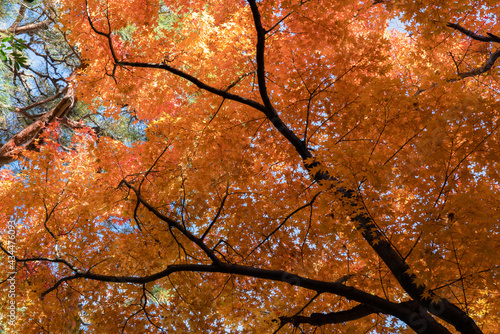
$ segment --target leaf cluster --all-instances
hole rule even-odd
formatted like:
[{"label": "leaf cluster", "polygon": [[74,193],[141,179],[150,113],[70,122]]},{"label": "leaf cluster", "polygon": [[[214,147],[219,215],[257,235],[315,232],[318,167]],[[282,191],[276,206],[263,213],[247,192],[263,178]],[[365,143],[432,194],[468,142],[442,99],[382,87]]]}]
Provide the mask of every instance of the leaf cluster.
[{"label": "leaf cluster", "polygon": [[24,40],[20,38],[16,38],[12,33],[9,37],[5,37],[1,42],[0,47],[0,60],[9,65],[14,67],[16,70],[20,70],[21,67],[27,67],[27,63],[28,59],[23,52],[27,47]]}]

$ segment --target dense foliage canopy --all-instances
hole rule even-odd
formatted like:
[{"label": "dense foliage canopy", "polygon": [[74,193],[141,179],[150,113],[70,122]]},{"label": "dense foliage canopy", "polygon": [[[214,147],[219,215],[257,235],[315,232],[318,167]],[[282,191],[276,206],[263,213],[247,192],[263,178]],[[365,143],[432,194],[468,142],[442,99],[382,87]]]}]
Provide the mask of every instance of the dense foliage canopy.
[{"label": "dense foliage canopy", "polygon": [[[499,278],[500,162],[499,76],[496,62],[500,55],[500,8],[497,0],[458,1],[238,0],[53,0],[16,6],[19,16],[3,33],[22,38],[33,55],[21,66],[6,62],[13,84],[22,84],[23,91],[13,87],[2,108],[22,116],[3,125],[12,129],[0,146],[0,218],[2,259],[0,304],[3,329],[21,333],[218,333],[222,332],[265,333],[320,332],[351,333],[496,333],[500,322]],[[22,24],[45,24],[23,36]],[[27,8],[40,15],[26,16]]]}]

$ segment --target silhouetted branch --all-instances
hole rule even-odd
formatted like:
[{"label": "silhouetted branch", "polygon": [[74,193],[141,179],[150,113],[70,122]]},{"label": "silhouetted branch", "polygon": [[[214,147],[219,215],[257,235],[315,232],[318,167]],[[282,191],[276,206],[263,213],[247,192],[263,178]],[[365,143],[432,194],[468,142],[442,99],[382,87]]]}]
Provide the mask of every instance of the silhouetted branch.
[{"label": "silhouetted branch", "polygon": [[500,37],[497,36],[490,33],[486,33],[489,36],[479,35],[463,27],[458,24],[452,23],[448,23],[447,26],[452,28],[476,40],[486,42],[495,42],[500,43]]},{"label": "silhouetted branch", "polygon": [[[489,71],[493,66],[495,62],[500,56],[500,49],[491,54],[489,58],[486,61],[484,65],[478,68],[465,72],[459,72],[458,74],[460,78],[464,78],[476,76],[484,73]],[[448,23],[447,26],[452,28],[473,39],[484,42],[493,42],[500,43],[500,37],[490,33],[487,33],[488,36],[480,35],[473,32],[457,24],[453,23]]]},{"label": "silhouetted branch", "polygon": [[313,313],[309,316],[302,316],[298,315],[290,317],[281,317],[279,318],[282,325],[285,324],[290,323],[296,326],[300,324],[308,324],[316,326],[320,326],[328,324],[336,324],[355,320],[363,318],[371,314],[380,313],[380,311],[375,308],[362,304],[357,306],[356,306],[351,309],[343,311],[326,313]]}]

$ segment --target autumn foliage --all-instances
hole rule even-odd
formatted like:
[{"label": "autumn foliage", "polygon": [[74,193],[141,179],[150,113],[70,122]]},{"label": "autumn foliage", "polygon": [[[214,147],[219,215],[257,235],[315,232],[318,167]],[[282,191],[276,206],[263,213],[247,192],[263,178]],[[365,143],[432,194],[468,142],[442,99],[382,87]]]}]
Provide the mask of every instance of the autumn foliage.
[{"label": "autumn foliage", "polygon": [[[9,277],[16,277],[16,322],[7,323],[8,292],[0,295],[4,329],[19,333],[232,333],[495,333],[499,331],[500,108],[498,67],[500,28],[498,1],[423,1],[223,0],[205,1],[105,0],[58,0],[58,22],[84,63],[69,79],[78,101],[92,110],[105,110],[106,116],[118,118],[125,107],[145,123],[143,139],[127,144],[84,128],[76,129],[68,149],[61,148],[59,120],[45,123],[37,149],[15,152],[21,167],[16,173],[3,168],[0,174],[0,226],[2,230],[2,286],[7,289]],[[15,222],[15,251],[8,248],[10,223]],[[8,258],[15,260],[15,274],[9,269]]]}]

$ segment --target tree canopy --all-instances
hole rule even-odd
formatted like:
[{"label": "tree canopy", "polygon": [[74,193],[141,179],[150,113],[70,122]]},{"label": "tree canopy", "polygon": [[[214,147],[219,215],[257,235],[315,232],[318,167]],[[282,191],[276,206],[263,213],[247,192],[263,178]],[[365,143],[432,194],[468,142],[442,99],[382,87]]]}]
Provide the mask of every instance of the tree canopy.
[{"label": "tree canopy", "polygon": [[[498,0],[450,1],[200,0],[50,0],[36,19],[57,30],[60,42],[45,40],[42,57],[53,67],[42,74],[37,63],[10,66],[12,77],[26,89],[13,97],[15,112],[31,120],[8,135],[0,149],[0,218],[2,259],[0,304],[3,329],[21,333],[226,333],[496,333],[499,329],[500,170],[499,93],[500,22]],[[126,130],[101,131],[101,125],[111,120]],[[14,35],[22,26],[22,17],[9,28]],[[41,105],[47,108],[34,115],[26,112]],[[26,31],[28,50],[36,38]],[[6,167],[14,161],[20,166],[14,171]],[[35,78],[45,78],[43,90]]]}]

